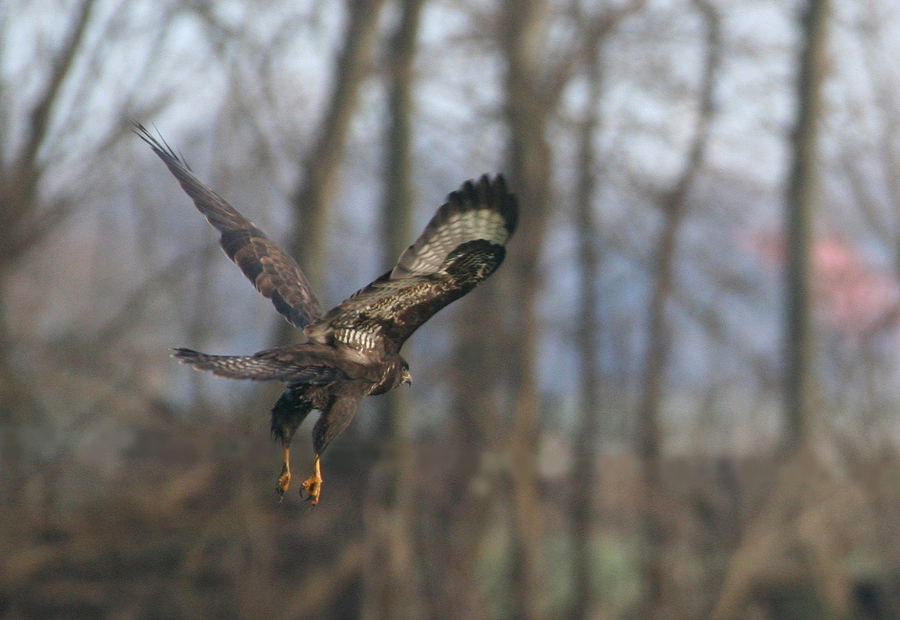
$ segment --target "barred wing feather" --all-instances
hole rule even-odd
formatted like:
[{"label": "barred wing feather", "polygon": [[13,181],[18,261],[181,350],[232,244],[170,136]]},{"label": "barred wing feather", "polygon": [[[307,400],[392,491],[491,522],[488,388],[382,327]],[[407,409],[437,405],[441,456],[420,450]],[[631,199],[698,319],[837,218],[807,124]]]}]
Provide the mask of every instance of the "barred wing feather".
[{"label": "barred wing feather", "polygon": [[188,167],[167,144],[156,139],[141,125],[135,124],[135,132],[147,143],[166,165],[209,223],[221,233],[220,245],[231,260],[235,262],[245,275],[263,296],[271,300],[276,309],[292,324],[301,329],[319,319],[323,313],[321,305],[315,296],[308,281],[294,260],[288,255],[261,230],[195,176]]},{"label": "barred wing feather", "polygon": [[308,327],[306,332],[310,339],[320,341],[336,340],[363,351],[379,349],[397,351],[411,334],[439,310],[467,293],[496,270],[505,257],[505,244],[515,229],[517,218],[516,200],[507,190],[502,175],[492,180],[484,175],[477,183],[466,182],[459,191],[451,193],[418,240],[403,253],[396,267],[364,288],[332,310],[318,324]]}]

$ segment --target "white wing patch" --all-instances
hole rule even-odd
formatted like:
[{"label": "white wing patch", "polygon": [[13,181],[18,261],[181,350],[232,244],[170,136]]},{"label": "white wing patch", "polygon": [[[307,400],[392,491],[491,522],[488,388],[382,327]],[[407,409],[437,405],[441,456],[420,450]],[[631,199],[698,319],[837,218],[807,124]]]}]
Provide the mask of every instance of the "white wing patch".
[{"label": "white wing patch", "polygon": [[401,255],[397,265],[391,274],[391,280],[412,275],[423,275],[437,272],[443,265],[448,255],[463,243],[480,239],[484,239],[502,246],[510,235],[506,221],[499,212],[489,209],[478,209],[455,213],[446,218],[431,236],[421,238]]}]

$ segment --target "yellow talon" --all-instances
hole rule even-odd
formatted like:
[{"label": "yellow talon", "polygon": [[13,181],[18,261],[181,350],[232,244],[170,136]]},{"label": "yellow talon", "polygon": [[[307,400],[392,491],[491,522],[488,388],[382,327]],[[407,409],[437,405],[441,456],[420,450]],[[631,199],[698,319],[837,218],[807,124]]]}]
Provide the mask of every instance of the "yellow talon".
[{"label": "yellow talon", "polygon": [[315,474],[303,482],[302,487],[308,496],[307,498],[311,503],[311,505],[316,505],[318,504],[321,491],[321,487],[323,480],[321,475],[320,458],[316,453],[314,462]]}]

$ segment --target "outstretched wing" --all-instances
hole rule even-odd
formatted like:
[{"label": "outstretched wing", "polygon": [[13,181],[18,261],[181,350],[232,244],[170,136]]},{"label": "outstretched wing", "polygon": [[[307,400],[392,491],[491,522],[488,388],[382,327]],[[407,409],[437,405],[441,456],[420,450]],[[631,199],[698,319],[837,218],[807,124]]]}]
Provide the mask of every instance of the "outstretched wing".
[{"label": "outstretched wing", "polygon": [[388,350],[397,351],[411,334],[439,310],[467,293],[496,270],[505,257],[505,244],[514,231],[517,223],[517,201],[508,191],[502,175],[489,179],[486,174],[476,182],[468,181],[456,192],[451,193],[415,243],[404,251],[394,269],[367,286],[326,314],[321,321],[306,328],[307,337],[318,342],[339,341],[362,351]]},{"label": "outstretched wing", "polygon": [[301,328],[318,320],[323,311],[306,278],[294,260],[250,221],[198,179],[166,143],[155,138],[142,125],[134,123],[135,131],[163,161],[211,225],[221,232],[220,244],[230,259],[236,263],[261,294],[272,301],[277,311],[296,327]]}]

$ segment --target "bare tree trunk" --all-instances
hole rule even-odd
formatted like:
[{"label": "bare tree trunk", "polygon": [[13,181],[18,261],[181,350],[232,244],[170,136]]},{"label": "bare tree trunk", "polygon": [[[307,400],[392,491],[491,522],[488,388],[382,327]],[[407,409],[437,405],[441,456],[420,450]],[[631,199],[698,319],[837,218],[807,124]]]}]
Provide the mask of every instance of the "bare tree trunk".
[{"label": "bare tree trunk", "polygon": [[85,0],[75,10],[69,31],[55,56],[43,91],[39,93],[29,115],[25,141],[18,153],[10,154],[8,166],[0,170],[0,469],[5,473],[0,478],[0,491],[5,501],[19,501],[21,483],[27,472],[21,442],[21,434],[25,426],[38,427],[42,426],[42,409],[30,386],[17,369],[13,359],[16,348],[15,338],[8,328],[4,295],[6,276],[15,266],[17,259],[41,240],[68,213],[68,204],[61,203],[40,209],[38,186],[44,170],[38,156],[41,146],[45,144],[52,114],[63,86],[82,48],[95,1]]},{"label": "bare tree trunk", "polygon": [[786,202],[788,231],[786,350],[788,376],[785,383],[786,458],[768,502],[750,524],[741,546],[732,556],[719,598],[711,614],[716,620],[726,620],[738,617],[756,586],[766,574],[774,558],[788,553],[803,558],[802,573],[796,576],[802,585],[809,584],[819,600],[835,618],[849,617],[851,609],[851,584],[833,551],[836,547],[827,528],[816,528],[812,536],[807,525],[810,513],[827,513],[835,509],[822,507],[834,497],[841,498],[842,510],[853,501],[853,484],[831,464],[830,459],[823,459],[812,441],[815,381],[813,364],[814,342],[810,309],[811,249],[812,223],[815,211],[818,122],[821,112],[822,77],[826,65],[828,0],[808,0],[801,22],[803,41],[798,67],[796,128],[793,137],[793,161]]},{"label": "bare tree trunk", "polygon": [[[425,614],[420,594],[419,571],[415,566],[416,553],[413,534],[413,494],[411,470],[410,398],[405,390],[393,390],[379,400],[380,440],[385,449],[378,467],[373,470],[379,480],[373,486],[374,494],[368,522],[375,527],[370,539],[369,563],[366,575],[366,598],[363,614],[366,619],[420,619]],[[382,211],[382,235],[385,250],[383,262],[385,270],[391,268],[410,240],[413,202],[412,166],[410,149],[414,78],[413,67],[420,16],[424,0],[403,0],[401,20],[391,40],[388,58],[388,107],[389,111],[385,176],[385,193]]]},{"label": "bare tree trunk", "polygon": [[2,284],[0,282],[0,469],[3,473],[0,477],[0,505],[18,505],[22,500],[22,486],[28,473],[29,463],[25,462],[25,451],[23,447],[23,432],[27,426],[40,426],[43,412],[28,384],[20,375],[13,363],[15,344],[8,331],[3,309]]},{"label": "bare tree trunk", "polygon": [[429,472],[429,484],[421,489],[420,518],[426,531],[440,533],[425,537],[425,584],[431,617],[435,620],[452,620],[458,618],[485,620],[490,617],[481,587],[482,581],[476,571],[482,542],[492,515],[489,509],[496,501],[497,484],[485,466],[489,454],[496,454],[499,447],[498,430],[501,418],[497,410],[503,340],[503,328],[496,302],[499,296],[495,286],[484,286],[474,290],[457,310],[455,333],[456,346],[449,372],[452,394],[447,433],[439,444],[429,446],[429,461],[439,465]]},{"label": "bare tree trunk", "polygon": [[520,225],[514,250],[510,254],[506,277],[511,278],[511,310],[516,313],[519,328],[511,339],[508,369],[514,392],[512,432],[510,439],[513,529],[512,536],[512,583],[515,617],[524,620],[539,618],[542,593],[541,564],[541,520],[536,459],[539,437],[539,402],[536,369],[538,330],[536,316],[536,301],[540,286],[538,260],[544,237],[552,196],[552,155],[546,136],[547,123],[556,101],[556,90],[549,96],[542,82],[548,8],[544,0],[507,0],[501,22],[507,25],[503,42],[507,63],[506,90],[506,110],[510,132],[509,161],[512,183],[520,203]]},{"label": "bare tree trunk", "polygon": [[[326,257],[325,246],[329,222],[329,210],[335,196],[339,171],[352,116],[357,104],[360,90],[365,74],[365,69],[375,45],[380,12],[386,0],[348,0],[346,4],[348,15],[348,25],[343,48],[338,59],[333,87],[327,107],[327,112],[314,147],[310,150],[304,163],[302,182],[291,201],[298,216],[297,231],[289,241],[290,253],[295,257],[315,290],[322,296],[326,282],[324,263]],[[282,342],[288,341],[293,331],[285,325]]]},{"label": "bare tree trunk", "polygon": [[811,269],[810,263],[811,231],[816,199],[817,123],[821,113],[821,84],[825,61],[827,1],[823,0],[809,0],[801,26],[804,38],[804,46],[801,54],[798,79],[797,122],[793,137],[793,162],[787,194],[787,263],[786,286],[787,291],[786,356],[787,375],[785,387],[786,445],[795,450],[810,432],[814,380],[812,366],[814,347],[810,311],[810,291]]},{"label": "bare tree trunk", "polygon": [[610,10],[592,22],[584,9],[586,2],[577,7],[579,23],[583,24],[584,51],[582,60],[590,91],[584,119],[579,129],[578,175],[576,198],[576,233],[578,241],[581,299],[576,347],[579,353],[580,378],[579,417],[575,443],[575,454],[572,477],[573,598],[570,618],[586,620],[591,617],[595,594],[592,588],[594,573],[592,564],[594,515],[592,510],[598,478],[596,451],[600,436],[601,405],[599,395],[601,381],[598,371],[599,353],[597,339],[600,329],[598,313],[600,307],[597,290],[600,261],[597,245],[600,233],[594,210],[597,167],[594,144],[599,128],[599,109],[602,92],[601,48],[608,32],[624,18],[643,7],[642,0]]},{"label": "bare tree trunk", "polygon": [[707,142],[708,124],[713,111],[713,98],[715,79],[721,57],[719,22],[714,9],[703,0],[693,3],[706,19],[707,32],[705,65],[693,141],[683,173],[674,187],[662,198],[663,225],[654,266],[654,278],[649,307],[649,347],[645,364],[644,390],[638,413],[637,455],[640,464],[643,491],[642,522],[642,570],[645,587],[644,617],[655,617],[663,614],[664,598],[664,574],[663,552],[667,536],[665,528],[666,502],[662,481],[660,413],[670,337],[666,314],[673,282],[677,239],[686,210],[688,193],[702,165]]},{"label": "bare tree trunk", "polygon": [[597,336],[599,332],[597,288],[599,264],[596,246],[599,236],[599,229],[594,213],[595,175],[594,141],[598,123],[597,113],[601,92],[601,69],[598,57],[600,37],[592,37],[587,46],[586,68],[590,87],[590,96],[585,118],[580,129],[579,162],[576,221],[579,252],[581,302],[576,346],[579,352],[581,373],[580,388],[579,421],[575,449],[575,457],[572,475],[573,581],[574,594],[571,618],[587,620],[590,616],[593,600],[592,584],[593,516],[592,506],[597,478],[596,463],[596,447],[599,437],[599,420],[600,410]]}]

